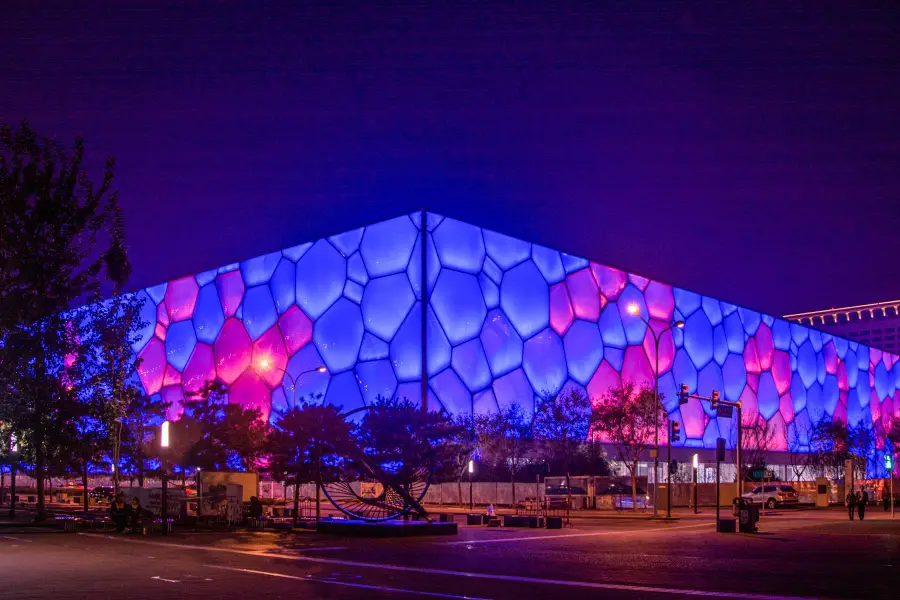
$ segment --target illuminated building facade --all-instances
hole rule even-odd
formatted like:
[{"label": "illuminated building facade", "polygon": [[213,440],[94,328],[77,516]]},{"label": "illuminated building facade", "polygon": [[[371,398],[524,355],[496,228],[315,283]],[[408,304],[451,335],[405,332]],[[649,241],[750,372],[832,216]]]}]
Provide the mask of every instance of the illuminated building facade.
[{"label": "illuminated building facade", "polygon": [[679,406],[675,389],[683,383],[702,396],[719,389],[725,399],[743,402],[746,420],[756,420],[775,431],[771,450],[807,449],[810,425],[829,418],[872,428],[878,441],[869,463],[873,474],[883,467],[884,428],[900,408],[900,369],[896,355],[764,314],[431,213],[418,212],[141,290],[147,325],[135,349],[142,360],[138,374],[145,391],[171,402],[176,414],[186,395],[217,377],[228,389],[229,401],[260,408],[266,416],[290,406],[296,398],[322,395],[325,401],[352,410],[382,395],[422,399],[424,356],[426,403],[453,414],[496,411],[516,401],[530,411],[540,399],[575,385],[594,399],[624,379],[652,383],[657,355],[650,326],[660,332],[681,319],[686,325],[662,333],[659,348],[660,387],[669,417],[682,423],[681,447],[714,449],[717,437],[733,440],[734,423],[696,399]]},{"label": "illuminated building facade", "polygon": [[874,303],[786,315],[784,318],[795,322],[824,330],[865,344],[877,348],[896,354],[900,353],[900,300]]}]

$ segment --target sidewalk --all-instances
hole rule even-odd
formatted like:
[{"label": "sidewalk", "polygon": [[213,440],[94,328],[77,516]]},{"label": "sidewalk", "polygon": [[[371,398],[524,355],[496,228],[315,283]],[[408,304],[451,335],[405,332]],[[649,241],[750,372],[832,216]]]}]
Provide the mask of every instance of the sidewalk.
[{"label": "sidewalk", "polygon": [[[572,510],[569,515],[571,519],[607,519],[630,520],[654,520],[652,510],[642,510],[638,511],[602,509],[590,510]],[[444,513],[453,514],[486,514],[486,507],[477,505],[471,510],[467,507],[444,505],[430,505],[423,505],[429,513],[436,514]],[[694,514],[693,509],[679,507],[672,510],[672,519],[715,519],[715,507],[705,507],[700,509],[698,514]],[[495,514],[499,516],[517,514],[513,508],[495,508]],[[664,520],[666,511],[662,510],[656,520]],[[723,507],[721,512],[731,514],[731,507]],[[526,514],[525,511],[520,510],[518,514]]]}]

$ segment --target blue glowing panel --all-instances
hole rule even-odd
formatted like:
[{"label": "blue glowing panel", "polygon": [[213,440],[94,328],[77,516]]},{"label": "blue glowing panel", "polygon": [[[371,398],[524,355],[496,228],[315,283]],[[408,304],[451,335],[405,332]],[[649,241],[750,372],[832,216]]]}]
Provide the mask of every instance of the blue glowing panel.
[{"label": "blue glowing panel", "polygon": [[731,353],[727,356],[722,369],[722,373],[724,381],[724,396],[726,400],[734,401],[738,401],[746,383],[747,379],[746,367],[743,357],[740,355]]},{"label": "blue glowing panel", "polygon": [[542,397],[549,397],[558,393],[567,379],[567,372],[566,359],[563,342],[553,330],[548,328],[526,341],[524,348],[523,367],[534,391]]},{"label": "blue glowing panel", "polygon": [[780,319],[775,321],[772,327],[772,336],[775,349],[787,351],[790,349],[791,339],[790,324],[786,321]]},{"label": "blue glowing panel", "polygon": [[[417,302],[401,326],[390,345],[390,355],[398,380],[402,382],[421,378],[421,304]],[[451,347],[433,311],[429,306],[427,313],[426,325],[428,372],[430,374],[436,373],[449,366],[451,358]]]},{"label": "blue glowing panel", "polygon": [[524,339],[530,337],[549,325],[549,292],[548,285],[532,261],[528,261],[517,266],[506,273],[501,284],[501,306],[517,330]]},{"label": "blue glowing panel", "polygon": [[621,372],[624,362],[624,350],[606,345],[604,352],[604,358],[617,372]]},{"label": "blue glowing panel", "polygon": [[761,322],[761,317],[760,313],[741,307],[738,307],[737,312],[741,319],[745,331],[747,335],[754,336]]},{"label": "blue glowing panel", "polygon": [[164,299],[167,287],[167,283],[163,283],[158,285],[146,288],[145,291],[155,304],[159,304]]},{"label": "blue glowing panel", "polygon": [[191,321],[180,321],[169,326],[165,341],[167,360],[169,364],[176,368],[179,372],[183,370],[197,341]]},{"label": "blue glowing panel", "polygon": [[[141,351],[153,335],[157,321],[157,307],[145,291],[137,293],[138,301],[143,301],[139,313],[139,320],[143,322],[143,326],[136,330],[132,347],[133,351],[137,353]],[[198,306],[195,310],[195,319],[197,311],[199,313],[199,302]],[[217,297],[216,302],[218,303]]]},{"label": "blue glowing panel", "polygon": [[574,272],[587,267],[591,264],[587,259],[580,257],[564,253],[561,253],[561,258],[566,274]]},{"label": "blue glowing panel", "polygon": [[331,236],[328,239],[334,246],[344,257],[348,257],[355,252],[358,248],[364,232],[364,228],[359,228],[354,230]]},{"label": "blue glowing panel", "polygon": [[[858,379],[859,372],[856,355],[856,351],[849,348],[845,356],[845,360],[844,364],[848,381],[848,386],[851,388],[856,388]],[[897,374],[900,374],[900,368],[896,369]]]},{"label": "blue glowing panel", "polygon": [[361,394],[355,374],[351,370],[334,376],[329,384],[324,400],[325,404],[336,406],[340,408],[342,412],[347,412],[364,406],[364,402]]},{"label": "blue glowing panel", "polygon": [[362,286],[353,281],[348,280],[345,285],[343,296],[358,304],[362,303],[364,291]]},{"label": "blue glowing panel", "polygon": [[837,378],[833,375],[827,375],[824,382],[822,389],[823,390],[822,397],[823,408],[828,415],[834,415],[839,399],[839,391],[837,383]]},{"label": "blue glowing panel", "polygon": [[429,383],[444,409],[451,415],[472,414],[472,395],[451,367],[429,379]]},{"label": "blue glowing panel", "polygon": [[492,380],[491,373],[480,339],[473,339],[454,348],[452,352],[452,367],[466,385],[470,391],[476,392],[490,386]]},{"label": "blue glowing panel", "polygon": [[676,307],[681,314],[685,317],[689,316],[697,310],[701,308],[702,298],[700,295],[690,291],[675,287],[673,290]]},{"label": "blue glowing panel", "polygon": [[807,411],[813,423],[817,423],[821,422],[825,414],[823,399],[822,387],[818,382],[814,382],[807,390]]},{"label": "blue glowing panel", "polygon": [[[416,299],[421,300],[422,263],[421,250],[421,234],[417,238],[415,245],[407,270],[407,275],[414,291]],[[428,235],[426,241],[426,278],[429,294],[432,292],[441,268],[440,262],[435,249],[432,236]]]},{"label": "blue glowing panel", "polygon": [[406,271],[417,236],[417,231],[414,225],[405,215],[366,228],[361,242],[360,249],[368,274],[372,277],[382,276]]},{"label": "blue glowing panel", "polygon": [[713,339],[712,328],[704,312],[696,312],[687,319],[684,329],[684,346],[693,362],[697,368],[701,368],[713,359]]},{"label": "blue glowing panel", "polygon": [[476,415],[484,415],[495,414],[499,412],[496,398],[492,389],[488,389],[473,395],[473,413]]},{"label": "blue glowing panel", "polygon": [[719,325],[723,319],[720,302],[718,300],[705,296],[702,299],[702,307],[710,322],[714,326]]},{"label": "blue glowing panel", "polygon": [[677,385],[687,384],[690,391],[695,391],[698,383],[698,376],[697,371],[685,350],[677,350],[672,369],[673,374]]},{"label": "blue glowing panel", "polygon": [[200,289],[192,321],[194,325],[197,339],[204,343],[211,344],[215,341],[225,321],[217,290],[214,284],[204,286]]},{"label": "blue glowing panel", "polygon": [[359,386],[366,404],[371,405],[380,396],[384,398],[392,398],[397,388],[397,382],[390,360],[377,360],[358,363],[355,369]]},{"label": "blue glowing panel", "polygon": [[534,391],[531,387],[527,377],[522,369],[517,369],[495,380],[493,386],[494,395],[501,411],[507,410],[513,403],[521,406],[526,416],[531,419],[534,409]]},{"label": "blue glowing panel", "polygon": [[892,379],[889,375],[883,362],[879,362],[876,366],[874,372],[874,387],[876,394],[880,400],[885,400],[888,396],[892,396],[894,392],[894,388]]},{"label": "blue glowing panel", "polygon": [[797,358],[797,371],[804,385],[809,388],[816,379],[817,364],[816,354],[812,347],[811,343],[807,341],[800,346]]},{"label": "blue glowing panel", "polygon": [[320,240],[297,262],[296,285],[296,300],[298,304],[309,317],[314,320],[319,318],[341,295],[345,286],[346,266],[346,261],[332,245],[324,240]]},{"label": "blue glowing panel", "polygon": [[837,355],[840,359],[845,359],[846,356],[849,349],[849,341],[843,338],[837,337],[833,338]]},{"label": "blue glowing panel", "polygon": [[360,350],[359,357],[360,361],[370,361],[389,357],[389,347],[388,343],[367,332],[364,335]]},{"label": "blue glowing panel", "polygon": [[809,329],[797,324],[791,323],[790,325],[792,340],[795,344],[800,345],[808,339]]},{"label": "blue glowing panel", "polygon": [[231,263],[218,268],[217,273],[219,274],[223,274],[239,270],[241,264],[237,263]]},{"label": "blue glowing panel", "polygon": [[[626,339],[630,345],[634,345],[642,343],[647,329],[645,321],[640,317],[647,318],[647,308],[644,301],[643,294],[635,287],[629,283],[622,292],[617,303],[621,319],[626,335]],[[630,305],[638,306],[639,315],[633,315],[627,310]]]},{"label": "blue glowing panel", "polygon": [[795,414],[805,409],[807,402],[807,390],[799,377],[793,377],[791,383],[790,392]]},{"label": "blue glowing panel", "polygon": [[415,298],[407,276],[403,273],[372,279],[366,287],[362,300],[362,312],[366,330],[373,333],[382,339],[389,340],[394,337],[415,302]]},{"label": "blue glowing panel", "polygon": [[703,446],[708,448],[716,446],[718,437],[720,437],[718,423],[715,419],[711,419],[707,424],[703,437]]},{"label": "blue glowing panel", "polygon": [[440,274],[431,299],[431,304],[451,344],[455,345],[478,336],[487,312],[480,286],[476,276],[448,269],[443,269]]},{"label": "blue glowing panel", "polygon": [[[864,371],[868,371],[870,362],[869,349],[868,347],[860,345],[857,349],[857,359],[858,365],[860,370]],[[813,331],[810,331],[811,336],[810,337],[812,343],[812,335]],[[816,344],[813,341],[814,349]]]},{"label": "blue glowing panel", "polygon": [[480,338],[494,377],[499,377],[519,367],[522,363],[523,347],[522,341],[515,329],[505,316],[502,311],[494,310],[486,318]]},{"label": "blue glowing panel", "polygon": [[246,286],[248,287],[263,284],[268,282],[277,266],[281,258],[281,252],[277,252],[250,259],[240,263],[240,269]]},{"label": "blue glowing panel", "polygon": [[727,357],[728,355],[728,348],[726,336],[723,325],[714,327],[713,334],[713,358],[717,364],[722,365]]},{"label": "blue glowing panel", "polygon": [[265,285],[260,285],[246,290],[243,303],[243,318],[244,324],[253,341],[258,338],[277,322],[278,316],[269,286]]},{"label": "blue glowing panel", "polygon": [[562,260],[559,252],[537,245],[533,245],[532,250],[532,257],[536,265],[545,279],[549,284],[553,284],[563,280],[566,273],[563,267]]},{"label": "blue glowing panel", "polygon": [[587,385],[603,358],[603,343],[597,324],[577,319],[565,335],[564,344],[566,360],[570,376],[581,385]]},{"label": "blue glowing panel", "polygon": [[490,278],[495,284],[499,285],[502,280],[503,272],[490,257],[486,257],[483,264],[483,274]]},{"label": "blue glowing panel", "polygon": [[347,276],[353,281],[361,285],[365,285],[368,281],[369,277],[367,272],[361,255],[357,252],[350,257],[347,261]]},{"label": "blue glowing panel", "polygon": [[480,229],[471,225],[447,218],[434,230],[433,238],[442,266],[477,274],[482,268],[485,256],[485,249],[482,234]]},{"label": "blue glowing panel", "polygon": [[286,259],[282,259],[273,273],[270,281],[270,285],[277,310],[279,314],[283,313],[294,304],[295,298],[295,265]]},{"label": "blue glowing panel", "polygon": [[200,273],[195,276],[198,286],[202,287],[215,280],[217,273],[217,269],[212,269]]},{"label": "blue glowing panel", "polygon": [[291,408],[287,397],[283,388],[279,387],[272,391],[271,398],[271,402],[270,423],[273,424],[277,422],[283,414],[287,413]]},{"label": "blue glowing panel", "polygon": [[499,287],[482,272],[478,277],[486,307],[490,310],[499,306],[500,297]]},{"label": "blue glowing panel", "polygon": [[295,263],[301,259],[309,249],[313,246],[312,241],[283,250],[281,255]]},{"label": "blue glowing panel", "polygon": [[[710,363],[700,370],[698,376],[697,394],[704,397],[710,397],[713,390],[722,391],[724,387],[723,380],[723,373],[719,366],[714,363]],[[702,405],[704,410],[710,418],[715,418],[717,414],[709,402],[703,402]]]},{"label": "blue glowing panel", "polygon": [[609,303],[601,313],[599,318],[598,325],[604,344],[608,347],[625,348],[628,344],[617,303]]},{"label": "blue glowing panel", "polygon": [[314,325],[313,338],[330,372],[335,373],[350,369],[356,362],[364,331],[363,321],[359,306],[346,299],[341,298],[316,321]]},{"label": "blue glowing panel", "polygon": [[822,333],[818,331],[814,330],[809,330],[809,339],[815,352],[819,353],[822,349],[823,345]]},{"label": "blue glowing panel", "polygon": [[739,316],[736,312],[729,315],[724,318],[724,327],[728,349],[730,352],[743,353],[745,345],[745,336],[742,323]]},{"label": "blue glowing panel", "polygon": [[531,244],[505,235],[488,230],[483,230],[483,235],[485,246],[487,253],[498,266],[503,270],[507,270],[529,258],[531,254]]}]

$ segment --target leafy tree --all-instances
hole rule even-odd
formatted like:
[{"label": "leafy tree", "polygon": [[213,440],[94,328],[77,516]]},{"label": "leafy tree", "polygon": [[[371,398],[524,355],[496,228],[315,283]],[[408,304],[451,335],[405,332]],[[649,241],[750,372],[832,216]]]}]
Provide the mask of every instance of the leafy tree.
[{"label": "leafy tree", "polygon": [[269,470],[277,477],[294,485],[294,526],[296,526],[299,513],[299,487],[302,482],[316,482],[316,520],[320,515],[319,488],[325,483],[338,480],[342,473],[345,457],[349,456],[352,445],[349,425],[336,406],[303,402],[276,421],[268,439]]},{"label": "leafy tree", "polygon": [[78,344],[66,312],[75,305],[100,298],[102,280],[123,284],[131,271],[124,245],[124,225],[115,193],[110,191],[114,164],[109,158],[101,185],[95,188],[83,163],[84,142],[78,137],[71,151],[37,134],[24,122],[17,130],[0,125],[0,333],[0,418],[11,423],[20,436],[29,459],[33,462],[37,489],[37,520],[45,519],[44,478],[50,452],[59,445],[55,435],[63,429],[66,411],[74,396],[66,378],[67,361]]},{"label": "leafy tree", "polygon": [[123,420],[122,447],[123,465],[118,466],[117,470],[127,468],[137,477],[139,488],[144,486],[146,476],[150,470],[149,462],[158,458],[158,449],[154,447],[155,434],[165,417],[169,404],[150,396],[139,396],[132,399],[127,409]]},{"label": "leafy tree", "polygon": [[[742,415],[741,448],[741,466],[740,473],[741,481],[747,480],[750,471],[765,471],[767,467],[766,458],[768,452],[774,448],[774,443],[778,434],[777,425],[767,421],[754,411],[748,411]],[[736,446],[736,426],[730,433],[732,446]]]},{"label": "leafy tree", "polygon": [[591,426],[607,441],[615,446],[619,458],[625,465],[631,475],[632,485],[632,508],[637,511],[637,472],[638,462],[642,454],[653,445],[654,435],[658,428],[664,424],[665,417],[661,400],[653,389],[645,385],[638,388],[633,382],[625,381],[620,385],[612,388],[596,403],[591,415]]},{"label": "leafy tree", "polygon": [[591,400],[580,388],[570,387],[556,395],[545,397],[537,406],[533,423],[534,437],[545,444],[554,462],[560,466],[566,476],[568,485],[568,478],[574,462],[583,448],[588,437],[591,414]]},{"label": "leafy tree", "polygon": [[832,479],[836,479],[843,471],[846,459],[850,458],[850,444],[848,428],[842,422],[823,419],[811,427],[809,435],[810,447],[810,462],[820,472]]},{"label": "leafy tree", "polygon": [[516,476],[527,464],[529,455],[535,454],[535,444],[532,421],[519,403],[511,403],[506,409],[496,413],[478,415],[474,421],[478,444],[482,451],[495,465],[499,464],[508,474],[512,485],[512,505],[517,506],[515,488]]}]

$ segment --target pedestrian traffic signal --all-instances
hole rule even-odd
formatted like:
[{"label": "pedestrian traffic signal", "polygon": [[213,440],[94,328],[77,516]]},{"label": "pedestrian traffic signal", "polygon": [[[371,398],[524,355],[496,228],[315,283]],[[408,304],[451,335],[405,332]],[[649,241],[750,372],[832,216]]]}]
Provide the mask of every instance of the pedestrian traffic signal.
[{"label": "pedestrian traffic signal", "polygon": [[893,468],[893,457],[891,453],[887,453],[884,455],[885,469],[890,472]]},{"label": "pedestrian traffic signal", "polygon": [[689,399],[688,386],[687,384],[681,384],[680,389],[678,396],[680,405],[687,404]]},{"label": "pedestrian traffic signal", "polygon": [[670,421],[670,442],[676,442],[680,440],[680,434],[681,424],[677,421]]},{"label": "pedestrian traffic signal", "polygon": [[678,465],[677,460],[673,459],[672,459],[669,464],[669,472],[672,476],[673,475],[677,473]]}]

